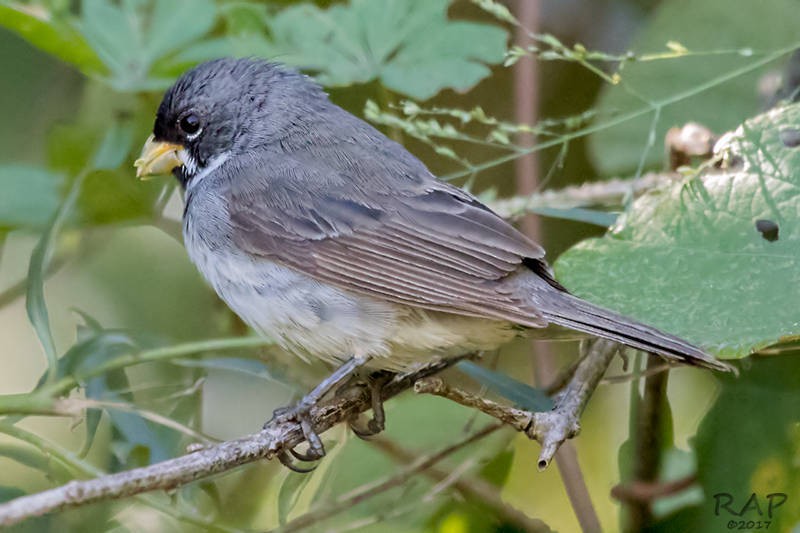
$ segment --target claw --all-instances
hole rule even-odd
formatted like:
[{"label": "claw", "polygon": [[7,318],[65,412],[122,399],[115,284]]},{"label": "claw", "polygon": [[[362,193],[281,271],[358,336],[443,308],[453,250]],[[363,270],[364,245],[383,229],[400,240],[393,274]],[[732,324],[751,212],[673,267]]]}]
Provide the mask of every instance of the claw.
[{"label": "claw", "polygon": [[[313,465],[307,468],[297,466],[289,455],[285,450],[281,450],[277,455],[278,460],[286,467],[295,472],[303,474],[312,472],[316,469],[317,465]],[[291,449],[292,453],[295,452]]]}]

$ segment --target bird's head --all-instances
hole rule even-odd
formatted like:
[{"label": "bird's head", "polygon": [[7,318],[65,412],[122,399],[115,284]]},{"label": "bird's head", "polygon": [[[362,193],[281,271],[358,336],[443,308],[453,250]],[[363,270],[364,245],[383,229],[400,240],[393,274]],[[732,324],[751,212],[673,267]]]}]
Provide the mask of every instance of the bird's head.
[{"label": "bird's head", "polygon": [[226,58],[203,63],[185,73],[165,94],[158,110],[152,134],[146,142],[141,155],[135,164],[139,178],[173,172],[184,185],[203,171],[233,156],[244,154],[259,147],[278,142],[286,132],[307,121],[319,107],[327,103],[327,96],[310,78],[279,64],[257,59],[236,59]]}]

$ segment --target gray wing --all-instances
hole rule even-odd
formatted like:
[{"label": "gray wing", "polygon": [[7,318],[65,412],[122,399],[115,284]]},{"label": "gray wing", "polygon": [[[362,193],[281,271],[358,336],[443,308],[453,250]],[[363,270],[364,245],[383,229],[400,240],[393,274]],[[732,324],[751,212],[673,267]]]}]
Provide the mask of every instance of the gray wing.
[{"label": "gray wing", "polygon": [[[234,242],[248,253],[294,268],[316,279],[346,289],[403,304],[459,314],[501,319],[535,327],[546,325],[545,319],[515,294],[511,294],[500,281],[519,269],[524,260],[540,261],[545,252],[541,248],[466,192],[434,179],[425,169],[410,173],[407,165],[387,169],[387,158],[373,157],[360,161],[356,168],[351,164],[347,174],[334,168],[315,166],[320,154],[308,159],[296,154],[257,159],[253,158],[227,165],[226,195]],[[386,172],[393,172],[394,179],[386,180]]]}]

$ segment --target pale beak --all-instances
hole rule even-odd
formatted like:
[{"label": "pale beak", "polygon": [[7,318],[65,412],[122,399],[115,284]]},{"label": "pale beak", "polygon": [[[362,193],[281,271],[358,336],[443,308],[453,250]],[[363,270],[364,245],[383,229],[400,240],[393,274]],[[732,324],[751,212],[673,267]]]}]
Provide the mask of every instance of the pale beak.
[{"label": "pale beak", "polygon": [[140,157],[134,163],[136,169],[136,176],[142,180],[147,179],[154,175],[168,174],[176,167],[183,165],[183,162],[179,156],[179,152],[184,149],[181,145],[165,142],[156,142],[152,133],[148,138],[142,150]]}]

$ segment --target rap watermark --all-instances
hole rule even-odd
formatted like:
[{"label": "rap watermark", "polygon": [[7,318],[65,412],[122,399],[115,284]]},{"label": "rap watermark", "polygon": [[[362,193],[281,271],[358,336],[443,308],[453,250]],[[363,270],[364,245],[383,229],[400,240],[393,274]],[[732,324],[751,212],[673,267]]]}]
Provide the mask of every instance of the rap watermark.
[{"label": "rap watermark", "polygon": [[732,493],[714,493],[714,512],[715,516],[728,518],[727,528],[731,530],[766,530],[770,528],[777,510],[787,502],[788,494],[778,492],[762,495],[755,493],[751,493],[745,497],[736,498]]}]

